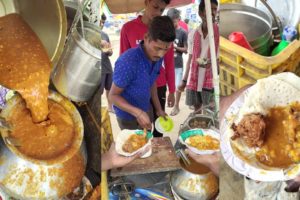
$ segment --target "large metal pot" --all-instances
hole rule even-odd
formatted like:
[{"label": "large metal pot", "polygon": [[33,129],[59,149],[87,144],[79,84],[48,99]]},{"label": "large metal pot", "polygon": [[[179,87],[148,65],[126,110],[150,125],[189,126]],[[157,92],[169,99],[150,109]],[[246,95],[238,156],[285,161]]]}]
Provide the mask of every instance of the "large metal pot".
[{"label": "large metal pot", "polygon": [[[0,187],[10,196],[20,199],[57,199],[73,191],[73,190],[82,179],[86,164],[86,150],[83,141],[83,124],[80,114],[72,103],[57,93],[50,92],[49,98],[63,106],[71,115],[74,121],[76,131],[74,141],[72,145],[68,150],[57,157],[49,160],[39,160],[31,158],[23,154],[9,141],[7,129],[1,128],[0,149]],[[16,95],[8,101],[6,106],[1,113],[1,117],[5,118],[9,114],[13,107],[22,101],[20,95]]]},{"label": "large metal pot", "polygon": [[75,102],[81,102],[89,100],[96,90],[100,83],[101,77],[101,66],[99,61],[101,61],[101,55],[100,44],[101,42],[100,29],[96,26],[87,22],[82,23],[84,26],[85,38],[82,37],[82,30],[80,26],[74,26],[69,37],[64,51],[52,76],[52,81],[56,88],[61,94]]},{"label": "large metal pot", "polygon": [[272,29],[272,20],[270,16],[264,12],[256,8],[240,4],[222,4],[220,7],[220,35],[226,38],[233,32],[243,32],[252,47],[256,53],[267,56],[270,55],[270,47],[273,43],[272,32],[271,27]]},{"label": "large metal pot", "polygon": [[213,117],[209,115],[203,114],[198,114],[192,115],[193,114],[189,115],[187,119],[185,120],[183,124],[181,124],[179,134],[180,134],[188,130],[198,128],[204,129],[208,129],[212,126],[215,126],[215,122]]},{"label": "large metal pot", "polygon": [[67,31],[66,16],[64,6],[62,0],[4,0],[0,0],[0,17],[12,13],[19,13],[22,17],[30,26],[40,39],[47,51],[48,55],[54,65],[57,62],[63,50],[65,40]]},{"label": "large metal pot", "polygon": [[202,172],[198,173],[193,173],[187,170],[187,169],[182,162],[183,169],[182,170],[178,170],[172,173],[171,176],[171,186],[175,193],[182,198],[188,200],[208,200],[215,196],[218,192],[219,187],[218,180],[210,171],[203,166],[192,161],[193,168],[198,168],[197,170],[200,171],[199,168],[203,168],[202,169]]}]

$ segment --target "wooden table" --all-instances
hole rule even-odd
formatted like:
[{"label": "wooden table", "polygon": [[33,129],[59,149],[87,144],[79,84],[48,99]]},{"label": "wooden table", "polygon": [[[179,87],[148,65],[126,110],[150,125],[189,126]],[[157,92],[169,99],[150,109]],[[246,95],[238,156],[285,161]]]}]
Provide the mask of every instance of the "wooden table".
[{"label": "wooden table", "polygon": [[110,172],[112,177],[132,175],[152,173],[158,172],[162,172],[173,171],[181,168],[179,161],[175,153],[170,137],[161,137],[159,138],[153,138],[152,143],[152,154],[150,157],[146,158],[140,158],[135,160],[129,164],[121,168],[114,169]]}]

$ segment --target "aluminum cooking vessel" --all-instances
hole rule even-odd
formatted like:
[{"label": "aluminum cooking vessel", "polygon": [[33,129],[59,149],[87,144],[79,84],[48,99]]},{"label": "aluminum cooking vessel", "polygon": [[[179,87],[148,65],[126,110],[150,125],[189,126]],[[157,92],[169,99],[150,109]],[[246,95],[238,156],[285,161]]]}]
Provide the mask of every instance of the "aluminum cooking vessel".
[{"label": "aluminum cooking vessel", "polygon": [[272,32],[272,21],[271,16],[260,10],[256,8],[240,4],[222,4],[220,7],[220,35],[228,39],[228,36],[233,32],[243,32],[252,47],[256,53],[267,56],[270,55],[270,47],[273,43]]},{"label": "aluminum cooking vessel", "polygon": [[[70,148],[59,156],[48,161],[33,159],[23,154],[14,146],[9,142],[7,129],[1,128],[0,149],[0,186],[2,190],[9,195],[18,199],[40,199],[38,200],[47,199],[57,199],[67,194],[61,193],[61,188],[63,183],[64,191],[72,192],[73,188],[68,188],[68,182],[74,180],[75,175],[70,166],[64,165],[66,163],[76,156],[83,160],[83,168],[85,168],[87,159],[85,145],[83,142],[83,123],[80,114],[72,103],[57,93],[50,92],[49,99],[53,100],[63,106],[71,115],[74,121],[76,134],[75,135],[74,141]],[[6,106],[1,113],[1,117],[5,118],[10,113],[13,108],[21,99],[19,96],[15,96],[8,101]],[[76,182],[80,179],[81,182],[82,177],[77,177]]]},{"label": "aluminum cooking vessel", "polygon": [[178,195],[182,198],[187,199],[207,200],[211,199],[217,194],[218,190],[218,180],[211,172],[204,174],[201,175],[192,173],[183,169],[171,173],[171,186],[172,188],[176,193]]},{"label": "aluminum cooking vessel", "polygon": [[83,102],[89,100],[99,86],[101,79],[101,64],[100,66],[101,56],[100,44],[101,42],[100,29],[95,25],[91,24],[87,22],[84,22],[85,39],[82,36],[82,28],[76,25],[72,29],[63,53],[52,75],[52,81],[57,90],[63,95],[73,101],[78,102]]}]

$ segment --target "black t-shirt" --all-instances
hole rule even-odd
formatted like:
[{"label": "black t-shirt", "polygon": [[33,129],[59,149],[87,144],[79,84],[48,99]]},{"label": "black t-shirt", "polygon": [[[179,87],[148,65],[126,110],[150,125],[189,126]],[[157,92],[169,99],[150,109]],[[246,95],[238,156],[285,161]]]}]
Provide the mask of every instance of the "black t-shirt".
[{"label": "black t-shirt", "polygon": [[[101,66],[101,70],[102,74],[109,74],[113,72],[111,63],[109,57],[107,53],[102,52],[101,55],[101,61],[97,62],[96,66],[102,65]],[[108,35],[102,31],[100,32],[101,34],[101,39],[106,41],[106,42],[110,43],[110,41]]]},{"label": "black t-shirt", "polygon": [[[181,28],[177,29],[176,30],[176,38],[174,42],[174,46],[181,47],[185,47],[183,46],[187,45],[187,33]],[[183,63],[182,52],[175,50],[174,54],[175,68],[183,68]]]}]

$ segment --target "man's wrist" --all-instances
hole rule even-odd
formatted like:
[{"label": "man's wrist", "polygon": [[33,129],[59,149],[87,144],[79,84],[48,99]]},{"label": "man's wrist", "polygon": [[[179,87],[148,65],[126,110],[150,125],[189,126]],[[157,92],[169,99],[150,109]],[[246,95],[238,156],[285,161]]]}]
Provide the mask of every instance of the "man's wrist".
[{"label": "man's wrist", "polygon": [[186,84],[187,82],[187,80],[183,79],[182,78],[182,82]]},{"label": "man's wrist", "polygon": [[161,108],[160,107],[157,111],[157,115],[159,113],[160,114],[164,113],[163,109]]},{"label": "man's wrist", "polygon": [[137,109],[133,114],[137,119],[140,115],[141,117],[141,115],[143,112],[143,110],[139,109]]}]

